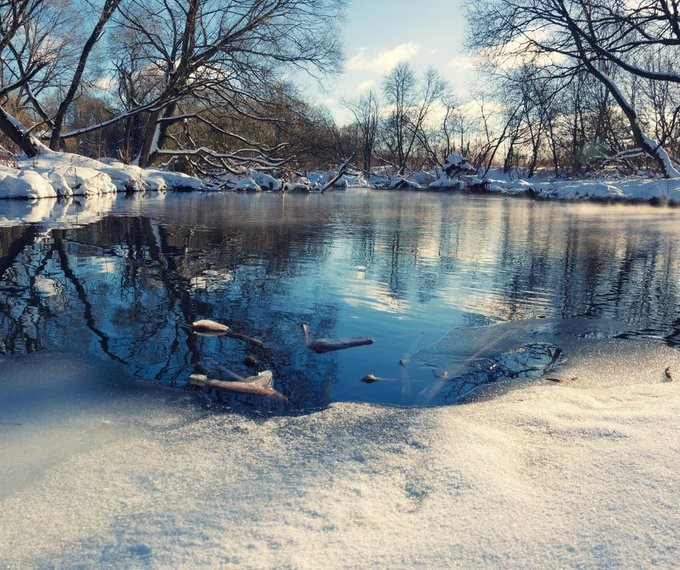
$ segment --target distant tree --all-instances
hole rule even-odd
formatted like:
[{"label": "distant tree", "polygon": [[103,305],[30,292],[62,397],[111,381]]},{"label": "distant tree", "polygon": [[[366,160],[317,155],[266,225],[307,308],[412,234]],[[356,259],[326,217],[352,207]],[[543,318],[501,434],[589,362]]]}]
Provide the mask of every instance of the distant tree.
[{"label": "distant tree", "polygon": [[367,93],[353,100],[348,100],[344,102],[345,107],[353,114],[354,121],[359,133],[361,157],[363,162],[363,169],[367,174],[371,171],[374,149],[378,132],[379,118],[379,103],[376,95],[372,90]]},{"label": "distant tree", "polygon": [[435,104],[445,91],[447,87],[446,83],[435,69],[429,69],[420,82],[409,64],[399,64],[383,81],[383,89],[387,106],[389,113],[386,120],[385,129],[385,142],[394,158],[398,174],[403,175],[407,167],[407,163],[415,147],[418,137],[430,116]]},{"label": "distant tree", "polygon": [[[677,3],[664,0],[628,3],[611,0],[596,2],[589,0],[483,0],[475,6],[471,45],[500,65],[506,67],[524,63],[532,63],[550,71],[553,77],[560,79],[584,70],[602,84],[626,117],[634,143],[653,159],[666,176],[680,176],[665,149],[645,133],[635,102],[624,90],[625,78],[617,80],[612,72],[617,69],[630,75],[656,81],[680,83],[680,77],[675,68],[680,51],[680,32]],[[667,59],[668,67],[660,70],[645,66],[647,55],[662,53],[673,53],[674,57]]]}]

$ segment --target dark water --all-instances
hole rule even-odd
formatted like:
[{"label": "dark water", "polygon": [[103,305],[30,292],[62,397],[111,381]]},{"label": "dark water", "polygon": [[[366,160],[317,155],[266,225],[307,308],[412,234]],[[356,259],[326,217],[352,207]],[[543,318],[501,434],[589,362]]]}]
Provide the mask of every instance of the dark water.
[{"label": "dark water", "polygon": [[[440,382],[436,365],[417,358],[451,331],[459,348],[479,344],[480,331],[499,331],[498,351],[509,349],[513,322],[533,330],[535,323],[615,320],[627,337],[645,337],[671,344],[680,343],[679,266],[677,251],[680,235],[679,211],[647,207],[580,206],[493,197],[351,191],[319,195],[172,194],[161,200],[116,198],[94,222],[65,229],[50,229],[50,224],[7,222],[0,229],[0,353],[13,357],[37,351],[71,352],[107,367],[113,362],[138,380],[183,390],[192,371],[219,375],[219,365],[244,376],[266,369],[274,371],[275,387],[286,397],[285,409],[318,408],[334,401],[359,401],[409,405],[441,403],[430,388]],[[313,337],[334,338],[372,336],[374,345],[317,355],[306,348],[299,323],[307,322]],[[236,331],[266,341],[264,350],[235,338],[198,337],[183,325],[203,317],[227,323]],[[226,404],[267,408],[261,397],[225,395]],[[249,369],[243,362],[247,354],[256,357],[259,367]],[[370,373],[382,379],[369,385],[359,379]],[[17,206],[0,203],[0,220],[5,209]],[[484,349],[493,355],[493,340]],[[587,331],[597,337],[597,325]]]}]

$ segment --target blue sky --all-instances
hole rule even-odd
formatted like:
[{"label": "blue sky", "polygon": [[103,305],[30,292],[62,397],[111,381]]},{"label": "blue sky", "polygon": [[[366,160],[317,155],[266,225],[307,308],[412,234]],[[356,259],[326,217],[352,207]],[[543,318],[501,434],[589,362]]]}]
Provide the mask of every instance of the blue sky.
[{"label": "blue sky", "polygon": [[345,72],[340,76],[329,81],[330,87],[316,97],[319,103],[326,104],[341,122],[348,117],[339,104],[343,97],[350,98],[370,88],[379,90],[381,80],[398,62],[409,61],[417,71],[423,71],[431,66],[437,69],[452,85],[456,93],[463,97],[467,94],[470,83],[470,63],[464,52],[466,24],[463,12],[464,0],[350,0],[347,10],[347,20],[343,28],[346,57]]}]

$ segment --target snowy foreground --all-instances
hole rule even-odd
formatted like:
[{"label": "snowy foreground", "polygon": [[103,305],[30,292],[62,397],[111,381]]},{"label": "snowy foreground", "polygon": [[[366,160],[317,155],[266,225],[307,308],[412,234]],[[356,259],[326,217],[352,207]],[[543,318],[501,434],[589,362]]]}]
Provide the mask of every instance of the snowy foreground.
[{"label": "snowy foreground", "polygon": [[[200,179],[180,173],[151,169],[142,169],[134,165],[127,165],[112,159],[97,160],[69,153],[57,153],[44,149],[37,158],[0,163],[0,198],[28,199],[84,197],[93,198],[117,192],[133,192],[179,190],[205,190],[209,188]],[[680,205],[680,179],[657,179],[631,178],[610,180],[564,180],[552,181],[530,180],[510,180],[498,172],[491,172],[483,179],[470,174],[471,168],[463,157],[454,155],[446,161],[459,160],[450,178],[445,171],[436,176],[432,173],[420,172],[407,178],[374,176],[369,182],[359,176],[344,175],[337,183],[338,187],[365,186],[396,190],[459,191],[487,192],[508,195],[527,195],[539,199],[578,201],[644,202]],[[315,172],[295,183],[285,183],[265,173],[250,170],[242,177],[230,175],[220,187],[246,192],[275,191],[304,192],[318,190],[332,174]]]},{"label": "snowy foreground", "polygon": [[[562,382],[542,380],[489,394],[465,405],[421,410],[342,404],[308,415],[256,419],[208,410],[189,394],[148,387],[121,392],[118,385],[126,383],[113,364],[94,389],[89,364],[74,357],[44,354],[6,361],[0,367],[0,480],[0,565],[10,567],[244,567],[248,568],[403,567],[673,567],[680,556],[680,383],[664,381],[664,366],[680,372],[678,350],[644,341],[591,339],[567,362],[553,372]],[[29,364],[36,373],[29,378],[20,372]]]}]

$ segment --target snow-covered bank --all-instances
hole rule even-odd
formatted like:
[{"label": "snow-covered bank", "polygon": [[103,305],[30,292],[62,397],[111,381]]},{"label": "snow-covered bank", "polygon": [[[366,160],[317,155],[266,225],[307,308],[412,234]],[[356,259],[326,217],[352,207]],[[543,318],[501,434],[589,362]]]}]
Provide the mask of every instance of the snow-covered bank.
[{"label": "snow-covered bank", "polygon": [[74,154],[53,152],[43,148],[40,155],[32,159],[23,159],[8,163],[0,163],[0,198],[10,198],[31,199],[79,196],[96,196],[114,192],[151,190],[155,191],[172,190],[197,190],[203,188],[203,183],[196,178],[179,173],[150,169],[142,169],[133,165],[127,165],[112,159],[97,160]]},{"label": "snow-covered bank", "polygon": [[408,177],[396,176],[376,176],[371,179],[372,187],[391,190],[423,190],[439,192],[471,192],[523,196],[544,200],[655,203],[673,205],[680,205],[680,179],[663,179],[638,177],[571,180],[545,180],[538,178],[524,179],[516,175],[513,177],[500,170],[491,170],[484,176],[478,175],[464,157],[457,155],[452,155],[445,161],[443,169],[433,172],[419,172]]},{"label": "snow-covered bank", "polygon": [[680,205],[680,179],[655,179],[633,178],[606,180],[561,180],[548,182],[519,180],[511,181],[490,178],[485,180],[477,179],[471,180],[470,185],[479,189],[494,193],[513,195],[529,195],[538,199],[574,201],[604,201],[608,202],[661,203],[672,205]]},{"label": "snow-covered bank", "polygon": [[615,202],[646,203],[680,205],[680,179],[654,179],[637,177],[609,179],[558,180],[549,181],[541,180],[510,179],[493,172],[487,177],[481,177],[467,175],[449,178],[444,175],[427,184],[421,184],[414,178],[393,177],[379,180],[376,187],[389,190],[406,190],[448,192],[468,192],[498,194],[514,196],[527,196],[542,200]]},{"label": "snow-covered bank", "polygon": [[[563,382],[540,381],[462,406],[418,410],[342,404],[309,416],[252,419],[232,414],[198,413],[160,399],[155,413],[149,414],[149,394],[121,402],[100,390],[90,398],[54,391],[45,378],[54,372],[52,362],[46,359],[40,387],[45,391],[37,409],[26,396],[34,380],[17,373],[10,360],[3,362],[0,385],[4,401],[10,389],[15,396],[11,415],[3,414],[0,435],[4,476],[14,476],[10,463],[35,465],[54,445],[53,433],[59,434],[59,454],[49,453],[33,479],[15,481],[0,502],[0,564],[11,567],[294,567],[535,567],[673,567],[678,559],[680,500],[675,490],[680,482],[680,385],[664,381],[663,367],[680,370],[678,350],[644,341],[613,339],[583,342],[570,361],[555,373]],[[67,410],[69,397],[82,410],[84,400],[97,414],[77,419],[75,430]],[[50,412],[50,405],[63,407],[63,417]],[[89,431],[85,446],[82,428]],[[80,365],[75,374],[87,374]]]},{"label": "snow-covered bank", "polygon": [[607,179],[557,180],[553,181],[514,179],[496,177],[497,173],[492,173],[487,177],[482,177],[466,175],[450,178],[442,176],[429,183],[421,183],[417,176],[406,178],[399,176],[375,179],[373,186],[378,189],[447,192],[467,192],[497,194],[513,196],[525,196],[542,200],[646,203],[680,205],[680,179],[655,179],[634,177],[622,179]]},{"label": "snow-covered bank", "polygon": [[[369,182],[359,175],[344,175],[335,183],[337,188],[370,187],[391,190],[438,191],[449,192],[466,191],[528,196],[544,200],[588,201],[680,204],[680,179],[660,179],[638,178],[587,180],[559,180],[553,181],[510,179],[494,171],[484,178],[468,174],[471,169],[463,157],[456,157],[460,162],[440,173],[420,172],[408,177],[396,176],[374,176]],[[181,173],[152,169],[142,169],[134,165],[127,165],[113,159],[97,160],[69,153],[58,153],[44,149],[37,158],[0,163],[0,198],[38,199],[43,198],[68,198],[74,196],[94,197],[117,192],[131,192],[177,190],[204,190],[209,188],[202,180]],[[237,191],[309,192],[320,189],[332,174],[315,172],[297,182],[284,183],[271,175],[251,170],[241,176],[231,175],[223,187]]]}]

